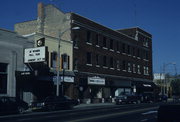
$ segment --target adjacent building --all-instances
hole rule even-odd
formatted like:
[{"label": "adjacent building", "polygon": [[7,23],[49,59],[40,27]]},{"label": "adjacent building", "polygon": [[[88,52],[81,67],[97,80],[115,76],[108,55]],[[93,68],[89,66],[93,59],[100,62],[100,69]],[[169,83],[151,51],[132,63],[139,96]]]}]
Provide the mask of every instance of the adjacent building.
[{"label": "adjacent building", "polygon": [[[15,24],[15,31],[24,36],[34,41],[34,47],[38,46],[37,40],[44,38],[44,46],[48,47],[47,58],[48,56],[47,64],[53,74],[52,77],[57,76],[58,46],[60,41],[60,75],[64,78],[63,87],[64,93],[70,97],[77,98],[87,101],[93,100],[93,102],[108,100],[110,98],[126,92],[127,93],[142,94],[147,92],[152,94],[155,86],[153,82],[152,71],[152,35],[145,31],[137,27],[119,30],[113,30],[75,13],[64,13],[52,5],[44,5],[41,3],[38,4],[38,19]],[[53,85],[56,85],[55,81]]]},{"label": "adjacent building", "polygon": [[21,97],[26,96],[23,92],[21,92],[18,85],[18,81],[16,79],[16,72],[19,71],[25,71],[29,69],[24,65],[24,58],[23,60],[24,54],[24,49],[26,48],[33,47],[34,43],[33,41],[29,41],[27,38],[23,37],[12,31],[7,30],[3,29],[0,29],[0,96],[7,96],[23,98]]}]

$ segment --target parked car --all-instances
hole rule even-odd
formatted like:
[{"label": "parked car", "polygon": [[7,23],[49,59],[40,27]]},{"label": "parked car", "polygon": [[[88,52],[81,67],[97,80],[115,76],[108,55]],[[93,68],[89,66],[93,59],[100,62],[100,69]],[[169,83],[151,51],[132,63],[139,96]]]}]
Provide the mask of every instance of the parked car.
[{"label": "parked car", "polygon": [[4,96],[0,97],[0,112],[1,116],[3,114],[18,113],[24,113],[28,108],[28,104],[22,100],[18,99],[14,97],[13,97]]},{"label": "parked car", "polygon": [[78,100],[72,99],[67,96],[50,96],[44,99],[44,100],[32,102],[30,105],[30,109],[31,107],[32,111],[43,110],[49,110],[47,111],[57,110],[61,109],[68,108],[70,109],[79,104]]},{"label": "parked car", "polygon": [[119,104],[126,103],[124,104],[133,103],[140,103],[140,97],[136,95],[128,94],[123,94],[125,95],[120,95],[115,97],[115,102],[117,105]]}]

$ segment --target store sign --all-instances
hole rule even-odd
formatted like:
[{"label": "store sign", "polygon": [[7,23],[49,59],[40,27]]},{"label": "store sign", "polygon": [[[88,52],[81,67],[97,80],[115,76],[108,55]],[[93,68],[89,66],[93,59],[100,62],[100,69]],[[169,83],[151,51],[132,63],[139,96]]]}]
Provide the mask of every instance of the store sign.
[{"label": "store sign", "polygon": [[88,77],[88,84],[101,85],[105,85],[105,78],[101,78],[96,76],[94,77]]},{"label": "store sign", "polygon": [[149,84],[143,84],[144,87],[153,87]]},{"label": "store sign", "polygon": [[44,47],[40,47],[36,48],[31,48],[25,49],[24,56],[24,61],[25,63],[40,62],[44,62],[45,60],[45,56],[46,48]]},{"label": "store sign", "polygon": [[[66,76],[64,76],[64,82],[66,82],[73,83],[74,81],[74,77]],[[57,76],[54,76],[53,79],[54,84],[56,85],[57,83]],[[63,76],[60,76],[59,82],[61,83],[63,80]]]}]

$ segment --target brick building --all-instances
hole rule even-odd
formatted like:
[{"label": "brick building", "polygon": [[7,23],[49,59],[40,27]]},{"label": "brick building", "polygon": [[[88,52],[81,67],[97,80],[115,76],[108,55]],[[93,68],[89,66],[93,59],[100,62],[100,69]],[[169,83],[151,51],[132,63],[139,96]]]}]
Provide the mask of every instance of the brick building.
[{"label": "brick building", "polygon": [[[27,35],[25,36],[30,37],[40,35],[39,39],[40,38],[45,38],[45,45],[50,49],[48,54],[49,56],[49,66],[56,76],[56,69],[58,68],[53,68],[52,65],[53,59],[57,59],[57,57],[53,58],[52,52],[57,53],[57,46],[59,39],[59,29],[63,34],[61,40],[61,59],[63,59],[63,53],[69,56],[66,61],[65,59],[60,61],[61,67],[66,62],[69,68],[65,70],[72,72],[75,76],[72,83],[64,82],[64,88],[65,94],[71,97],[79,98],[87,101],[91,98],[95,102],[103,98],[107,99],[114,96],[118,95],[123,92],[129,93],[133,93],[142,94],[145,92],[153,92],[154,85],[152,81],[152,35],[139,28],[138,27],[120,30],[113,30],[90,20],[77,14],[73,13],[64,13],[52,5],[48,5],[44,6],[41,2],[38,6],[38,16],[37,20],[22,22],[24,23],[17,23],[15,26],[15,31],[22,35]],[[79,30],[73,30],[72,27],[79,27]],[[38,38],[34,39],[35,42]]]}]

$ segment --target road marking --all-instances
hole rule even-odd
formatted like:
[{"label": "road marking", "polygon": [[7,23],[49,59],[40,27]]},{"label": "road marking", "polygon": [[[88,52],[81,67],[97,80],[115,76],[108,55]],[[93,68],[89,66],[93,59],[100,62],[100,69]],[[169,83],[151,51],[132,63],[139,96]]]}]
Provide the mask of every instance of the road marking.
[{"label": "road marking", "polygon": [[149,111],[147,112],[141,114],[144,115],[145,115],[157,113],[157,111]]},{"label": "road marking", "polygon": [[143,119],[145,120],[141,120],[141,122],[144,122],[148,120],[149,119]]},{"label": "road marking", "polygon": [[93,116],[93,117],[79,119],[70,121],[68,122],[75,122],[86,121],[96,119],[105,118],[115,116],[121,115],[130,114],[143,111],[154,110],[152,109],[156,109],[159,107],[150,107],[152,108],[147,108],[135,110],[127,111],[119,113],[115,113],[102,115]]}]

